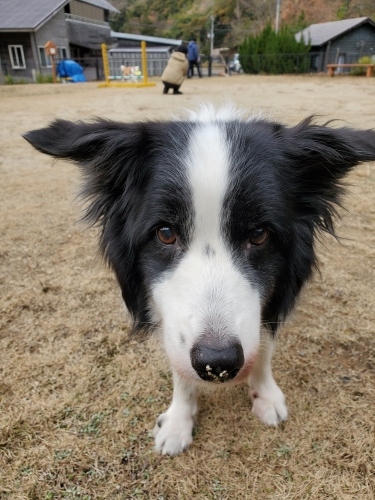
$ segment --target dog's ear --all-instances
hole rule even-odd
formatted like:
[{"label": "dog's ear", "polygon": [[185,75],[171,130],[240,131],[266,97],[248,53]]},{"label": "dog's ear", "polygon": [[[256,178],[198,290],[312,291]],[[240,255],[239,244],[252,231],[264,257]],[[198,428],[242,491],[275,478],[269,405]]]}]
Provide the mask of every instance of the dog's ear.
[{"label": "dog's ear", "polygon": [[84,219],[92,224],[101,226],[100,246],[104,256],[114,270],[120,285],[125,303],[135,319],[136,326],[148,322],[146,306],[145,292],[142,288],[142,282],[137,274],[137,253],[134,228],[141,201],[141,194],[147,181],[148,171],[147,164],[152,144],[150,129],[153,125],[146,123],[124,124],[101,119],[91,123],[78,122],[74,123],[63,120],[56,120],[49,127],[29,132],[23,136],[38,150],[59,159],[64,159],[77,163],[83,174],[81,197],[88,202]]},{"label": "dog's ear", "polygon": [[[39,151],[57,158],[63,158],[77,162],[86,162],[95,159],[99,153],[112,144],[117,140],[119,134],[123,133],[126,138],[131,131],[132,125],[125,124],[103,119],[98,119],[92,123],[78,122],[71,122],[66,120],[58,119],[45,128],[29,131],[22,136],[33,145]],[[129,137],[130,142],[134,142],[134,137]],[[139,128],[133,126],[133,129]]]},{"label": "dog's ear", "polygon": [[325,125],[321,126],[315,124],[312,116],[294,127],[286,129],[288,148],[288,156],[292,161],[292,167],[293,185],[295,186],[294,199],[297,211],[309,224],[334,234],[333,217],[336,213],[336,208],[340,203],[340,198],[344,191],[342,181],[352,168],[361,162],[375,161],[375,132],[371,130],[359,130],[348,128],[332,128]]},{"label": "dog's ear", "polygon": [[76,163],[83,173],[84,181],[81,193],[82,198],[91,202],[86,211],[86,219],[94,224],[103,222],[103,219],[119,197],[125,195],[130,185],[134,184],[134,176],[145,152],[141,144],[142,138],[146,133],[146,124],[140,123],[126,124],[100,119],[91,123],[79,122],[75,123],[59,119],[54,122],[48,127],[28,132],[22,136],[38,150],[57,159],[64,159]]},{"label": "dog's ear", "polygon": [[[337,213],[337,207],[341,205],[341,196],[344,192],[343,179],[355,165],[361,162],[375,160],[375,132],[371,130],[358,130],[347,128],[334,128],[316,125],[313,118],[308,118],[296,126],[289,128],[278,128],[275,132],[278,137],[282,137],[284,149],[282,175],[282,190],[288,201],[293,217],[293,226],[290,232],[293,243],[287,253],[288,261],[274,291],[273,295],[265,309],[265,319],[270,325],[270,329],[275,332],[279,323],[283,322],[292,308],[303,285],[309,278],[316,263],[316,257],[314,249],[314,236],[318,229],[334,234],[334,218]],[[288,281],[288,288],[284,285]]]}]

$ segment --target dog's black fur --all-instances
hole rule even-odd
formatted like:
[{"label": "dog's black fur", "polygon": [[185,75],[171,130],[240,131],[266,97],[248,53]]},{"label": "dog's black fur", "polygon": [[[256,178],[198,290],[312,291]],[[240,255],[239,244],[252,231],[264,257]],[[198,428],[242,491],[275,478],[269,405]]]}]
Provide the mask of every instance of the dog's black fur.
[{"label": "dog's black fur", "polygon": [[[290,311],[303,285],[310,276],[315,263],[314,238],[318,229],[334,234],[333,220],[343,192],[342,179],[359,162],[375,160],[375,133],[371,130],[358,130],[318,126],[311,117],[292,127],[264,120],[246,122],[234,120],[223,124],[233,153],[231,184],[225,204],[228,236],[233,243],[241,242],[252,225],[267,224],[272,234],[270,242],[262,252],[254,253],[251,258],[253,279],[257,280],[266,298],[262,313],[262,320],[274,332]],[[148,291],[150,284],[161,273],[178,262],[179,256],[166,253],[155,244],[155,228],[165,220],[174,225],[187,246],[192,223],[192,209],[185,171],[178,159],[188,142],[191,131],[198,125],[193,122],[152,122],[125,124],[100,119],[93,123],[73,123],[59,119],[46,128],[29,132],[23,136],[41,152],[77,163],[81,168],[84,178],[82,197],[89,201],[85,219],[102,227],[100,246],[105,256],[115,272],[126,304],[134,318],[136,328],[148,327],[152,321],[149,308]]]},{"label": "dog's black fur", "polygon": [[115,272],[126,304],[134,319],[135,331],[161,327],[165,349],[173,370],[174,390],[171,406],[159,418],[154,430],[156,450],[172,455],[183,452],[191,442],[197,407],[197,387],[223,382],[230,385],[247,381],[254,414],[266,424],[274,426],[286,419],[288,413],[284,395],[272,376],[271,363],[275,333],[293,307],[303,285],[307,281],[316,265],[315,243],[317,232],[324,231],[334,235],[334,220],[344,192],[343,179],[357,163],[375,160],[375,131],[318,126],[310,117],[293,128],[263,119],[241,120],[237,114],[203,113],[185,121],[123,124],[104,120],[88,123],[72,123],[58,119],[49,127],[27,133],[24,137],[37,149],[56,158],[62,158],[78,163],[83,174],[82,197],[87,201],[86,220],[101,227],[100,248]]}]

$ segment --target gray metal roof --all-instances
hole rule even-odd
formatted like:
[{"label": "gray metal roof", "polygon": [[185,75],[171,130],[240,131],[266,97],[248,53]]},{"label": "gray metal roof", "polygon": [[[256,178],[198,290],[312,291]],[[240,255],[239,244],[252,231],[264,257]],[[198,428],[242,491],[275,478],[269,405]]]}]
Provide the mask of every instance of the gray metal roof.
[{"label": "gray metal roof", "polygon": [[[7,31],[34,31],[40,27],[53,16],[69,2],[69,0],[0,0],[0,30]],[[117,13],[120,12],[112,6],[107,0],[81,0],[86,3],[94,5],[100,8],[108,10]]]},{"label": "gray metal roof", "polygon": [[309,43],[313,46],[320,46],[326,44],[331,40],[360,25],[366,22],[370,22],[375,28],[375,25],[371,19],[367,17],[359,17],[361,18],[348,19],[337,21],[315,24],[309,26],[295,35],[296,41],[301,41],[302,35],[305,42]]},{"label": "gray metal roof", "polygon": [[98,7],[115,13],[119,13],[120,11],[113,6],[106,0],[80,0],[83,1],[85,3],[87,3]]},{"label": "gray metal roof", "polygon": [[63,6],[67,4],[69,0],[0,0],[0,30],[19,31],[32,31],[36,29],[59,11]]},{"label": "gray metal roof", "polygon": [[137,34],[133,34],[117,32],[111,31],[111,38],[116,38],[121,40],[140,41],[145,41],[151,43],[163,44],[168,45],[173,45],[177,46],[182,44],[182,40],[172,39],[159,37],[147,36]]}]

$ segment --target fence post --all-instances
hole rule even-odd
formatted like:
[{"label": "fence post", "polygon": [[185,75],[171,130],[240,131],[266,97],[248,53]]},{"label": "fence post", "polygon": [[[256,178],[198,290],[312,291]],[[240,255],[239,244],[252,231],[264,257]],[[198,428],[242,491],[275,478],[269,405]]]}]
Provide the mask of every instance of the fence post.
[{"label": "fence post", "polygon": [[142,66],[143,80],[146,85],[148,82],[148,69],[147,64],[146,47],[146,43],[143,39],[141,42],[142,58]]},{"label": "fence post", "polygon": [[95,58],[95,62],[96,76],[96,80],[98,81],[100,80],[99,69],[99,63],[98,58]]},{"label": "fence post", "polygon": [[109,82],[109,78],[110,74],[108,58],[107,47],[105,43],[104,42],[101,46],[102,51],[103,65],[106,83],[108,86]]}]

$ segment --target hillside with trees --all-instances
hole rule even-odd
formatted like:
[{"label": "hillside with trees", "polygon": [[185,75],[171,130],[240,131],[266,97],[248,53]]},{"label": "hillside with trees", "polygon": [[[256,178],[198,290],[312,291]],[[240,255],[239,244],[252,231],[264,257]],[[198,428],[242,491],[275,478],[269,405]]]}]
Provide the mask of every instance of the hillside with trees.
[{"label": "hillside with trees", "polygon": [[[112,30],[188,40],[194,35],[200,43],[202,50],[208,51],[209,43],[208,35],[213,21],[215,47],[236,47],[250,34],[257,34],[268,24],[274,27],[277,0],[111,0],[111,3],[119,9],[121,13],[111,18]],[[312,23],[324,22],[356,17],[367,16],[375,18],[375,0],[281,0],[280,7],[280,27],[287,26],[295,32]]]}]

